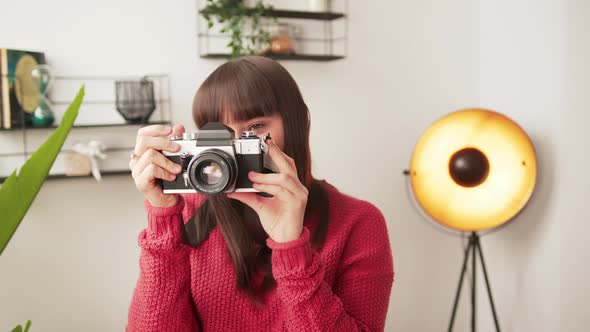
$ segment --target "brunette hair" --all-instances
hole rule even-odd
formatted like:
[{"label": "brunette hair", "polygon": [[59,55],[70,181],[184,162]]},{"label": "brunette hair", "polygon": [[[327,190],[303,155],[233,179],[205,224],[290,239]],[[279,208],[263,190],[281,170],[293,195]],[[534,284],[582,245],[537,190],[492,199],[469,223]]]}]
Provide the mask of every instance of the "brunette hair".
[{"label": "brunette hair", "polygon": [[[314,212],[318,213],[318,223],[311,239],[312,244],[318,249],[322,247],[326,236],[329,216],[328,199],[325,187],[325,182],[313,179],[311,172],[311,159],[309,143],[310,117],[308,109],[295,81],[285,68],[275,61],[268,58],[256,56],[247,56],[223,64],[208,76],[196,93],[193,103],[193,118],[199,129],[208,122],[223,122],[223,120],[244,121],[254,118],[277,114],[281,115],[284,131],[284,152],[294,159],[299,179],[309,190],[305,216],[306,220]],[[255,241],[256,228],[261,231],[260,222],[255,212],[247,206],[222,194],[208,197],[188,224],[192,227],[190,245],[197,246],[206,239],[211,230],[218,224],[223,235],[235,268],[238,287],[247,292],[256,302],[260,293],[270,288],[274,283],[271,268],[271,251],[263,241]],[[263,273],[262,281],[252,281],[259,268]]]}]

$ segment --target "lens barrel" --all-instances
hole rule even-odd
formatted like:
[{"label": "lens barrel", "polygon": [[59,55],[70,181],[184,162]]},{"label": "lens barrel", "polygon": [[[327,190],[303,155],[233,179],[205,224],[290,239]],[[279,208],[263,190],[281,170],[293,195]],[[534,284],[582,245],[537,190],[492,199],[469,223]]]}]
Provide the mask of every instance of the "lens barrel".
[{"label": "lens barrel", "polygon": [[223,193],[235,183],[237,175],[237,167],[234,158],[224,151],[217,149],[210,149],[202,152],[192,160],[188,167],[189,180],[194,189],[201,194],[212,195]]}]

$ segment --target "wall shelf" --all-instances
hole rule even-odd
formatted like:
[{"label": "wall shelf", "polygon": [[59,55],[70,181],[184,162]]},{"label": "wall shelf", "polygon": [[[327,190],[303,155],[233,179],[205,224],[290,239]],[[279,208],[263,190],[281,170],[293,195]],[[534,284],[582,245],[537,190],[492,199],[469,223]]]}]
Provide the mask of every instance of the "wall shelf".
[{"label": "wall shelf", "polygon": [[344,13],[330,12],[314,12],[306,11],[284,10],[276,9],[271,11],[272,15],[279,18],[291,18],[302,19],[323,20],[328,21],[343,18],[346,16]]},{"label": "wall shelf", "polygon": [[[331,12],[316,12],[296,10],[288,10],[274,9],[270,11],[270,15],[279,18],[285,18],[304,19],[319,20],[328,21],[346,17],[345,13]],[[206,13],[205,9],[198,12],[202,14]]]},{"label": "wall shelf", "polygon": [[[83,124],[73,125],[72,128],[97,128],[120,127],[125,127],[142,126],[159,124],[162,125],[167,125],[171,123],[168,121],[149,121],[145,123],[130,124],[132,123],[124,123],[102,124]],[[24,130],[35,130],[52,129],[56,129],[58,125],[53,125],[51,126],[40,127],[38,126],[26,126]],[[18,128],[0,128],[0,132],[3,131],[20,131],[24,129],[20,127]]]},{"label": "wall shelf", "polygon": [[[172,117],[168,75],[162,74],[141,76],[56,76],[55,81],[48,97],[52,104],[56,119],[53,125],[42,127],[33,126],[25,123],[24,118],[20,123],[9,128],[0,128],[0,183],[4,181],[15,169],[19,168],[58,126],[65,111],[81,85],[85,84],[85,96],[75,122],[49,174],[48,179],[79,178],[91,176],[65,175],[67,169],[72,169],[70,154],[74,153],[78,143],[86,144],[91,141],[100,141],[105,147],[106,159],[96,158],[101,174],[106,176],[128,174],[129,152],[133,150],[138,129],[143,126],[156,124],[167,125],[172,123]],[[146,123],[129,123],[117,112],[115,82],[122,80],[141,80],[148,79],[153,82],[155,109]]]},{"label": "wall shelf", "polygon": [[[57,179],[77,179],[92,178],[92,175],[76,176],[70,176],[61,174],[55,175],[50,175],[52,174],[48,175],[46,179],[48,180]],[[131,173],[129,170],[125,171],[126,170],[122,170],[120,171],[101,171],[101,175],[102,177],[109,176],[117,176],[130,175]],[[0,184],[4,182],[7,178],[8,177],[0,177]]]},{"label": "wall shelf", "polygon": [[[259,54],[280,61],[331,61],[343,59],[347,56],[348,38],[348,23],[347,18],[348,0],[330,1],[332,11],[322,12],[317,12],[295,9],[272,9],[269,16],[277,18],[279,24],[288,24],[298,29],[304,36],[290,36],[296,45],[295,54]],[[211,29],[202,15],[207,12],[202,7],[203,0],[197,0],[197,29],[199,56],[206,59],[231,59],[231,52],[228,46],[230,39],[229,33],[220,33],[219,24],[215,24]],[[251,36],[244,30],[244,40],[248,40]],[[273,5],[272,0],[265,4]]]},{"label": "wall shelf", "polygon": [[[325,55],[295,54],[291,55],[273,54],[268,54],[267,57],[277,60],[296,60],[319,61],[330,61],[334,60],[343,59],[345,56],[333,55]],[[227,59],[232,56],[229,54],[206,54],[201,56],[202,58],[217,59]]]}]

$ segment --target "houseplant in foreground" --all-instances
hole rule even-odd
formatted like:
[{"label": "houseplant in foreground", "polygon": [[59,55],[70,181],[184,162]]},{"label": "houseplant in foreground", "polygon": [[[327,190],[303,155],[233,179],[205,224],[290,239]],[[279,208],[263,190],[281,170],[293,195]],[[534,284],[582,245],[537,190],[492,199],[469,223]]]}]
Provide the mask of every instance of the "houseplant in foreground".
[{"label": "houseplant in foreground", "polygon": [[[23,332],[23,329],[21,325],[16,326],[11,332]],[[24,329],[24,332],[28,332],[29,329],[31,325],[31,321],[29,320],[28,320]]]},{"label": "houseplant in foreground", "polygon": [[[2,253],[14,233],[27,212],[45,180],[63,144],[71,129],[76,118],[84,96],[84,86],[82,86],[77,95],[66,111],[62,120],[58,127],[52,134],[31,156],[20,169],[20,171],[14,170],[10,176],[6,179],[0,188],[0,254]],[[23,331],[21,325],[17,325],[11,332],[19,332]],[[24,332],[27,332],[31,324],[30,319],[26,324]]]}]

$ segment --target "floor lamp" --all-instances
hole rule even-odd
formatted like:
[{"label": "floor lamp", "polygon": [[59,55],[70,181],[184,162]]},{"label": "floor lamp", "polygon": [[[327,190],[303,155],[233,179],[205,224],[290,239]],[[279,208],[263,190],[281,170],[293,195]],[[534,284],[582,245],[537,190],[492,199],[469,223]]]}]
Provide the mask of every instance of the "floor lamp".
[{"label": "floor lamp", "polygon": [[537,172],[537,163],[533,144],[523,129],[505,115],[485,109],[465,109],[448,114],[439,119],[425,131],[418,141],[414,149],[409,170],[404,173],[409,176],[413,196],[427,216],[446,228],[459,232],[470,233],[469,242],[464,252],[464,259],[448,328],[449,332],[453,329],[459,297],[470,256],[472,276],[471,289],[471,331],[476,332],[476,269],[478,258],[482,268],[496,329],[499,332],[500,328],[494,304],[488,275],[480,243],[480,236],[485,231],[496,229],[513,219],[527,203],[534,189]]}]

